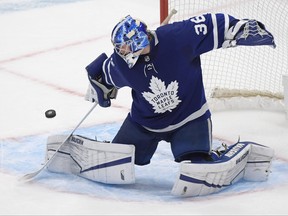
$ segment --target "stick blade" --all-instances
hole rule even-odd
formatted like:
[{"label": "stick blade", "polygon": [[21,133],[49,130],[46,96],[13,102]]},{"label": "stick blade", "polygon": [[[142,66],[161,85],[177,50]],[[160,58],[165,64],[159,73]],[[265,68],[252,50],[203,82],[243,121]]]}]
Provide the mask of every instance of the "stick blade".
[{"label": "stick blade", "polygon": [[23,182],[27,181],[26,182],[31,180],[37,176],[43,169],[41,169],[35,172],[26,174],[19,178],[18,180]]}]

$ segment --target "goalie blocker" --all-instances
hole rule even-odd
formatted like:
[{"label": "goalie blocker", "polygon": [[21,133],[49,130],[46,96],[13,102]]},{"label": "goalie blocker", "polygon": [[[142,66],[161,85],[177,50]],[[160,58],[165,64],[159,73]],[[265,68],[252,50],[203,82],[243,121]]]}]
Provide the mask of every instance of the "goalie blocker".
[{"label": "goalie blocker", "polygon": [[[266,181],[269,175],[271,163],[274,156],[274,150],[266,146],[251,142],[239,142],[229,147],[223,147],[213,151],[212,155],[215,161],[200,161],[196,162],[186,161],[181,161],[179,173],[172,190],[173,195],[186,197],[208,195],[220,191],[242,179],[249,181]],[[109,184],[130,184],[135,183],[134,158],[135,147],[133,145],[104,143],[93,140],[77,135],[73,135],[64,143],[47,168],[52,172],[73,174],[98,182]],[[56,135],[48,137],[47,144],[46,161],[50,158],[66,137],[62,135]]]}]

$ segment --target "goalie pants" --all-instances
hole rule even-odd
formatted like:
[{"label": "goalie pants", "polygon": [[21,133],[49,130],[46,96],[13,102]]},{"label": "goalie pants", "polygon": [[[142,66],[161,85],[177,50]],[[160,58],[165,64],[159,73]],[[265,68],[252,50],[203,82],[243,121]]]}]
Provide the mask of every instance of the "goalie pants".
[{"label": "goalie pants", "polygon": [[197,120],[191,121],[173,131],[157,133],[158,132],[152,132],[146,129],[131,119],[130,114],[128,115],[115,137],[112,141],[112,143],[120,143],[131,144],[135,146],[135,164],[140,165],[144,165],[149,164],[151,159],[157,148],[159,142],[163,140],[171,144],[171,148],[175,161],[178,162],[191,159],[192,155],[195,155],[195,153],[202,153],[209,154],[211,149],[212,143],[212,124],[210,118],[203,120]]}]

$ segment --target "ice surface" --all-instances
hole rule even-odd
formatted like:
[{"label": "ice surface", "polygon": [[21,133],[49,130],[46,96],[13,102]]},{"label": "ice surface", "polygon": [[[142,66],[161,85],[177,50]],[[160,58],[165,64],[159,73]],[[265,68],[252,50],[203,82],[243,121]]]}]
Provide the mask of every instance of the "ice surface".
[{"label": "ice surface", "polygon": [[[179,166],[174,163],[168,142],[161,142],[149,166],[136,167],[136,184],[120,186],[99,184],[76,176],[50,173],[45,171],[30,183],[18,183],[18,178],[24,174],[37,170],[44,161],[46,140],[49,135],[69,133],[89,110],[92,104],[84,100],[84,95],[88,82],[84,69],[93,59],[103,52],[111,53],[112,49],[109,38],[111,30],[118,20],[128,14],[141,18],[152,28],[159,26],[159,1],[152,0],[140,1],[93,0],[81,1],[72,0],[68,1],[5,0],[0,2],[0,89],[1,93],[0,120],[0,181],[1,203],[0,214],[5,215],[52,215],[85,215],[89,214],[98,215],[149,215],[220,215],[251,215],[255,214],[268,215],[288,215],[286,206],[288,191],[288,122],[284,113],[259,110],[238,110],[212,113],[214,135],[221,138],[234,141],[238,139],[254,141],[275,148],[276,155],[269,180],[261,183],[241,182],[219,193],[210,196],[180,199],[170,194]],[[97,107],[75,133],[90,137],[96,137],[100,140],[111,140],[129,111],[131,101],[129,89],[123,88],[120,92],[112,107],[107,109]],[[54,118],[48,120],[44,114],[47,109],[55,109],[58,115]]]}]

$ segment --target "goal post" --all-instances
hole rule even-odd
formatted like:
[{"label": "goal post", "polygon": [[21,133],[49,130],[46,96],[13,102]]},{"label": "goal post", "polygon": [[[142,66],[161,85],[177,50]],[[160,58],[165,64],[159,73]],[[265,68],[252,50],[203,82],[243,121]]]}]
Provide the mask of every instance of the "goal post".
[{"label": "goal post", "polygon": [[[205,13],[227,13],[240,19],[255,19],[264,23],[266,27],[274,36],[276,45],[276,50],[267,46],[251,47],[240,46],[236,48],[220,49],[204,54],[201,57],[204,84],[207,98],[210,105],[216,97],[218,101],[221,100],[227,104],[227,100],[234,97],[239,99],[255,98],[260,101],[259,107],[265,108],[263,104],[267,104],[267,100],[272,100],[273,106],[278,103],[280,107],[274,109],[287,110],[287,99],[285,108],[284,101],[284,95],[288,99],[288,90],[284,91],[285,88],[288,89],[288,82],[283,79],[288,72],[288,1],[282,0],[219,0],[215,1],[207,0],[160,0],[160,20],[162,21],[171,9],[175,9],[179,12],[172,17],[170,22],[183,20],[193,16]],[[255,106],[255,101],[252,100],[253,106]],[[237,102],[238,106],[242,102]],[[261,101],[264,97],[265,102]]]},{"label": "goal post", "polygon": [[169,12],[168,11],[169,9],[168,4],[168,0],[160,0],[160,23],[164,23],[163,22],[166,18],[167,17]]}]

